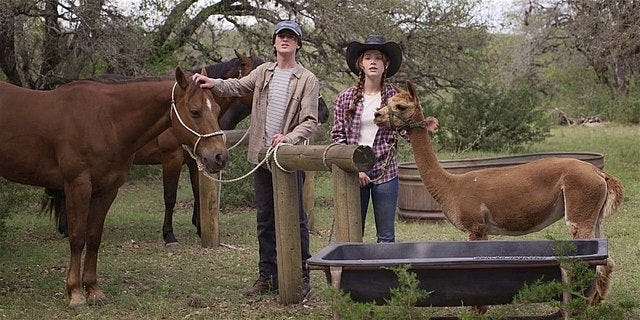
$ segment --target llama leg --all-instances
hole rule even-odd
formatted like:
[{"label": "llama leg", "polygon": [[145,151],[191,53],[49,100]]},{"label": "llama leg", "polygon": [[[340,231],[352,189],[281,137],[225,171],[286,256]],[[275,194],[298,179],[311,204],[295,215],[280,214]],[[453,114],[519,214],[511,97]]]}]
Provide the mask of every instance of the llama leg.
[{"label": "llama leg", "polygon": [[611,285],[611,275],[615,266],[614,259],[608,258],[605,265],[596,267],[595,288],[589,297],[589,301],[588,301],[590,305],[595,305],[599,303],[605,299]]},{"label": "llama leg", "polygon": [[[566,320],[570,318],[571,313],[569,309],[569,304],[571,297],[571,292],[565,291],[564,290],[563,294],[561,306],[561,312],[563,320]],[[564,269],[561,265],[560,267],[561,277],[562,281],[565,285],[569,283],[569,278],[565,268]]]},{"label": "llama leg", "polygon": [[[488,311],[488,307],[484,305],[480,305],[478,306],[473,306],[469,307],[470,311],[474,314],[476,314],[480,315],[484,314]],[[487,240],[487,235],[479,232],[472,232],[468,233],[468,238],[470,241],[477,240]]]}]

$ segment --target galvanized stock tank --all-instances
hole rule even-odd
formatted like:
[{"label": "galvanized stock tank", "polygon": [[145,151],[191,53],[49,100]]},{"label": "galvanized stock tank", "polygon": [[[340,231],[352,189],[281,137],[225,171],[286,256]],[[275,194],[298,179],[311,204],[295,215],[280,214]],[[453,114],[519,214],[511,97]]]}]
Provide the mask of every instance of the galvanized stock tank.
[{"label": "galvanized stock tank", "polygon": [[[399,163],[399,195],[398,202],[399,216],[406,220],[425,220],[429,222],[436,222],[445,219],[440,207],[434,198],[428,192],[421,179],[415,162]],[[555,157],[574,158],[588,162],[601,169],[604,167],[604,156],[598,153],[578,152],[550,152],[548,153],[539,153],[508,156],[452,160],[443,160],[439,162],[448,172],[455,173],[462,173],[479,169],[501,167],[521,164],[548,157]]]}]

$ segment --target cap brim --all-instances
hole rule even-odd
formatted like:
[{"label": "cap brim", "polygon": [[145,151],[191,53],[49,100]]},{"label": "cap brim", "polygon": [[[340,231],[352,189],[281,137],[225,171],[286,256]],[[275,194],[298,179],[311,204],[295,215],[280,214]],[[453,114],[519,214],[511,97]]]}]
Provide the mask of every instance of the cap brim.
[{"label": "cap brim", "polygon": [[284,30],[288,30],[292,32],[299,37],[302,35],[295,30],[291,28],[287,27],[282,27],[276,30],[275,30],[274,34],[277,34],[283,31]]},{"label": "cap brim", "polygon": [[378,50],[384,53],[388,57],[390,61],[386,71],[386,77],[390,77],[396,74],[402,63],[402,51],[398,43],[392,42],[387,42],[383,44],[365,44],[354,41],[347,46],[346,57],[347,63],[350,69],[354,74],[358,75],[360,71],[357,65],[357,59],[362,53],[368,50]]}]

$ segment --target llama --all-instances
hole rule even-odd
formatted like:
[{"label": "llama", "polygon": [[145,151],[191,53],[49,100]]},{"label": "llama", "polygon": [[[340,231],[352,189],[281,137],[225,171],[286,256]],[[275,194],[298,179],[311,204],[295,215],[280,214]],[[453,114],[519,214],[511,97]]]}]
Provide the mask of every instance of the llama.
[{"label": "llama", "polygon": [[[586,162],[570,158],[546,158],[520,165],[506,167],[482,169],[460,174],[449,173],[439,164],[428,134],[428,127],[437,125],[437,120],[431,116],[425,119],[414,85],[407,80],[407,90],[400,89],[387,105],[376,112],[374,121],[378,125],[407,130],[419,173],[428,191],[440,205],[448,221],[467,235],[469,240],[487,240],[489,235],[502,235],[517,236],[539,231],[564,217],[573,239],[604,237],[602,220],[613,214],[619,207],[623,198],[623,185],[619,179]],[[610,284],[610,278],[614,265],[610,257],[605,265],[598,266],[596,273],[596,287],[590,295],[588,303],[595,305],[605,298]]]}]

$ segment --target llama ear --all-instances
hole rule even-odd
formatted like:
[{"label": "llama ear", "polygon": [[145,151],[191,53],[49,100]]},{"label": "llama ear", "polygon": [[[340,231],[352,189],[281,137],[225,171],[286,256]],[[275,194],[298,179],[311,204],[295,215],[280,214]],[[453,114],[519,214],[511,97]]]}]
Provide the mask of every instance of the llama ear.
[{"label": "llama ear", "polygon": [[208,76],[206,68],[203,66],[201,69],[200,74],[205,75],[203,76]]},{"label": "llama ear", "polygon": [[415,98],[417,97],[416,90],[415,86],[414,85],[410,80],[406,80],[407,89],[411,96]]},{"label": "llama ear", "polygon": [[402,90],[399,86],[394,83],[391,83],[391,85],[395,92],[400,92]]}]

